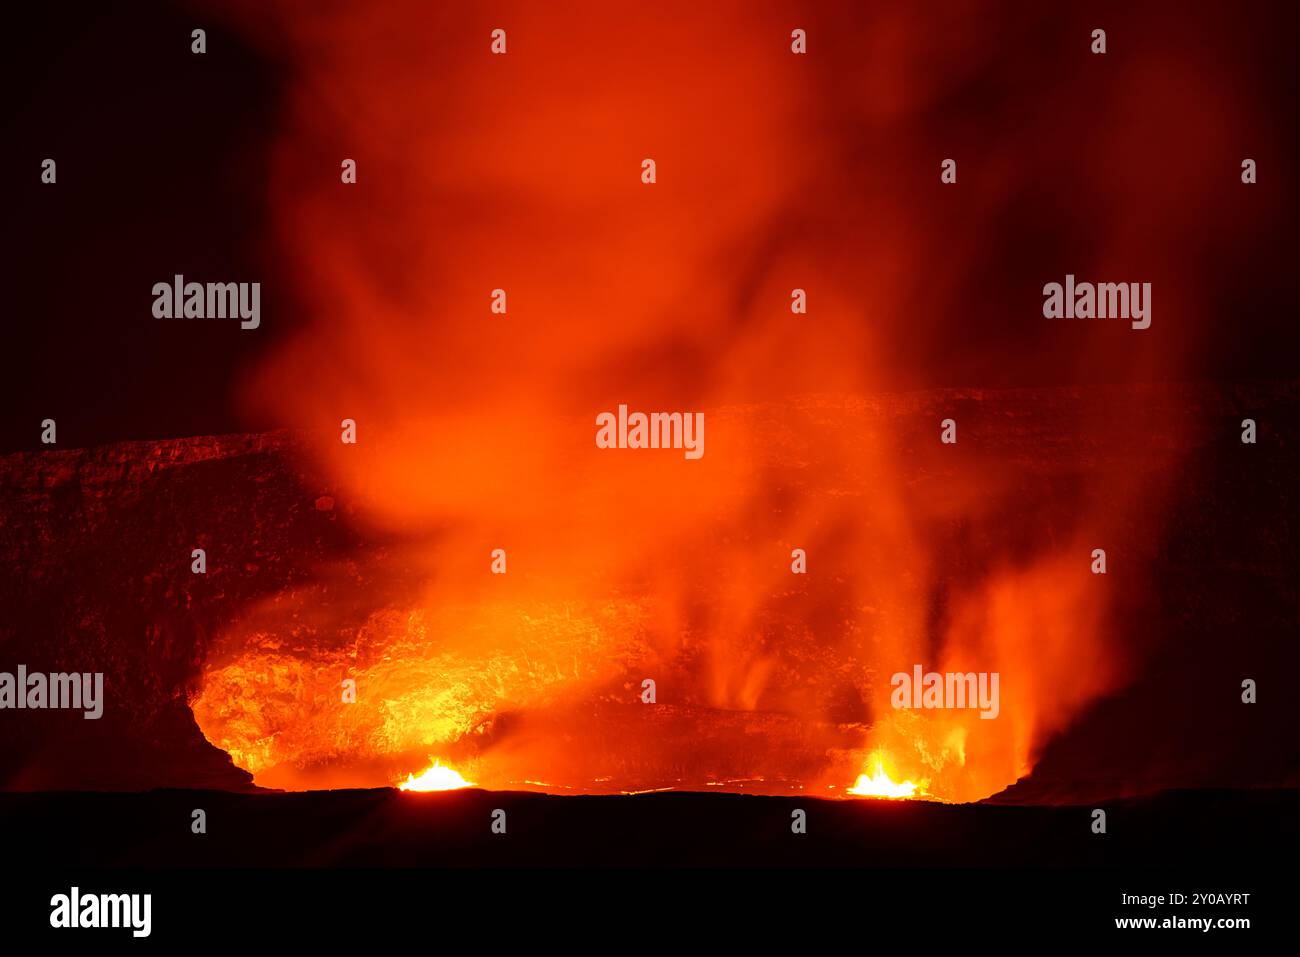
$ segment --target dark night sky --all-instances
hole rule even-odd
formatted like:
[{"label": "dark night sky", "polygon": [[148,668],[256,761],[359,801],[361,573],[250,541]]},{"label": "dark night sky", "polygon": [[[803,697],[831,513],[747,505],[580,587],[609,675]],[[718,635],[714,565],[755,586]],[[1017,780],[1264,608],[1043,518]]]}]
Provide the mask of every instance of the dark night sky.
[{"label": "dark night sky", "polygon": [[[229,397],[239,371],[285,327],[243,334],[229,323],[167,323],[152,320],[150,286],[178,272],[199,279],[221,277],[263,282],[263,310],[281,305],[283,285],[271,281],[265,247],[265,163],[278,100],[275,72],[217,24],[206,23],[210,52],[203,58],[189,53],[189,34],[197,18],[159,3],[125,7],[32,5],[6,31],[8,70],[3,123],[8,316],[3,384],[4,426],[0,449],[39,448],[39,420],[50,416],[58,422],[60,447],[76,447],[124,438],[149,438],[239,430]],[[38,168],[45,157],[57,159],[58,186],[41,185]]]}]

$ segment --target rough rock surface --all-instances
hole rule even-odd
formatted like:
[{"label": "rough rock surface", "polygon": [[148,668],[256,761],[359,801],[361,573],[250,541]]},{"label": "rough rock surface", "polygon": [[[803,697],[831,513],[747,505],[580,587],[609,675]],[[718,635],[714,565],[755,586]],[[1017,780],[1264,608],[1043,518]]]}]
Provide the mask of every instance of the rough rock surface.
[{"label": "rough rock surface", "polygon": [[[166,785],[249,788],[251,777],[203,739],[187,704],[214,632],[246,602],[309,574],[312,561],[348,545],[348,536],[333,512],[318,510],[314,502],[328,491],[299,469],[295,437],[283,432],[125,443],[84,450],[13,454],[0,459],[0,550],[7,573],[0,582],[0,670],[105,672],[106,702],[102,719],[86,720],[80,712],[5,711],[0,717],[0,784],[11,789],[104,788],[138,789]],[[206,549],[207,574],[191,574],[191,552]]]}]

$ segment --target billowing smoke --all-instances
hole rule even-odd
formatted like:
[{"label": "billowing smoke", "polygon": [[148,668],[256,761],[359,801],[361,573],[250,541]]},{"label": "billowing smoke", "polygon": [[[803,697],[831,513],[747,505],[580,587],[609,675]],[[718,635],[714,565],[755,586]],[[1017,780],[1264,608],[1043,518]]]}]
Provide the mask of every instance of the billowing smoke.
[{"label": "billowing smoke", "polygon": [[[384,783],[436,756],[453,756],[478,783],[607,789],[742,782],[845,789],[874,753],[940,798],[979,799],[1026,774],[1046,738],[1123,680],[1135,656],[1112,638],[1112,578],[1091,573],[1092,551],[1159,522],[1161,493],[1138,469],[1052,469],[1077,436],[1103,450],[1115,424],[1067,388],[1178,378],[1196,359],[1206,318],[1195,275],[1212,250],[1201,224],[1225,219],[1226,191],[1189,204],[1206,180],[1235,176],[1233,129],[1241,104],[1213,50],[1191,50],[1132,14],[1104,57],[1089,52],[1092,23],[1036,5],[998,14],[979,4],[817,7],[794,16],[785,4],[249,4],[237,20],[286,71],[284,114],[271,188],[276,251],[303,315],[278,352],[246,385],[250,417],[311,429],[352,519],[383,545],[368,570],[322,569],[319,588],[267,601],[227,636],[194,709],[206,734],[267,783]],[[894,711],[889,677],[919,664],[928,670],[1001,673],[1001,713]],[[596,448],[596,415],[630,410],[705,413],[704,455]],[[1043,318],[1044,283],[1152,282],[1152,325]],[[1170,438],[1179,426],[1129,409],[1125,425]],[[337,686],[358,675],[358,702],[339,717]],[[791,53],[791,29],[807,30],[808,54]],[[339,441],[341,420],[356,421],[357,444]],[[506,550],[507,574],[489,572],[494,548]],[[957,444],[939,442],[944,418],[955,420]],[[793,549],[806,551],[808,574],[792,573]],[[506,54],[490,52],[493,29],[505,29]],[[656,706],[642,704],[644,678],[656,681]],[[341,182],[343,160],[356,161],[356,185]],[[806,291],[807,314],[791,312],[794,289]],[[939,180],[947,158],[956,159],[956,184]],[[642,182],[642,160],[655,160],[656,182]],[[381,578],[411,585],[389,596]]]}]

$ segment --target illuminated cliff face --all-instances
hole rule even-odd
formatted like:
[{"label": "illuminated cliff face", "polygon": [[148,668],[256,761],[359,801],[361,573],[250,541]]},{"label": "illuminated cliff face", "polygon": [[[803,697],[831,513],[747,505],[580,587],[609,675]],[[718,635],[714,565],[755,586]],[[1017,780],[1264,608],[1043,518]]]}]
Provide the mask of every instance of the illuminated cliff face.
[{"label": "illuminated cliff face", "polygon": [[[878,772],[946,801],[986,797],[1025,774],[1043,743],[1124,678],[1127,654],[1109,632],[1110,580],[1089,570],[1092,550],[1158,524],[1163,488],[1131,463],[1099,469],[1088,458],[1122,438],[1139,457],[1176,443],[1177,417],[1046,394],[1050,414],[984,393],[881,394],[935,384],[1151,380],[1176,374],[1195,345],[1203,306],[1175,279],[1206,250],[1188,222],[1183,189],[1208,174],[1204,149],[1158,171],[1126,160],[1209,111],[1227,123],[1231,97],[1197,98],[1219,67],[1178,56],[1140,83],[1053,89],[1050,115],[1027,89],[998,108],[999,153],[982,155],[986,128],[952,114],[970,82],[1000,83],[1008,50],[996,19],[958,10],[937,38],[921,12],[857,13],[853,32],[808,25],[819,57],[790,55],[786,20],[742,6],[692,9],[689,29],[662,12],[505,10],[511,52],[494,58],[478,16],[410,3],[341,16],[315,10],[274,25],[249,6],[240,23],[300,72],[288,95],[273,196],[279,234],[312,320],[248,385],[248,406],[324,435],[314,451],[362,530],[394,547],[321,572],[319,584],[266,599],[219,638],[192,707],[206,736],[267,785],[392,784],[440,759],[482,785],[618,790],[714,786],[842,792]],[[1181,331],[1052,324],[1041,316],[1041,286],[1079,262],[1140,264]],[[595,416],[620,406],[704,413],[706,453],[599,448]],[[1001,674],[1001,713],[893,708],[889,677],[914,668]],[[1115,105],[1086,151],[1051,118]],[[301,173],[324,156],[357,159],[357,184]],[[1040,196],[1066,176],[1079,206],[1045,220]],[[979,155],[949,193],[937,178],[941,157]],[[1059,228],[1106,199],[1107,228]],[[356,444],[337,441],[342,419],[357,423]],[[957,423],[957,444],[939,442],[943,419]],[[507,552],[508,572],[492,574],[490,552]],[[808,312],[791,313],[793,290],[807,291]],[[639,176],[646,157],[658,164],[653,186]],[[795,548],[808,554],[807,574],[793,570]]]}]

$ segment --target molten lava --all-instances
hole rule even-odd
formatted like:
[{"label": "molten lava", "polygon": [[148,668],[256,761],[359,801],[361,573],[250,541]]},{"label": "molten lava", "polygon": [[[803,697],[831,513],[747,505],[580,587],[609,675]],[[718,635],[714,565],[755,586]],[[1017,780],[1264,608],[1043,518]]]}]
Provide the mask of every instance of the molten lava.
[{"label": "molten lava", "polygon": [[449,767],[441,765],[440,761],[435,760],[434,764],[417,777],[413,774],[408,774],[406,781],[399,784],[399,789],[405,791],[438,791],[459,789],[473,786],[473,782],[467,782],[460,773]]},{"label": "molten lava", "polygon": [[885,769],[883,756],[878,753],[872,755],[870,767],[872,774],[863,773],[859,775],[855,785],[847,791],[852,795],[893,799],[906,799],[925,795],[925,788],[928,782],[923,780],[918,784],[908,780],[896,783]]}]

